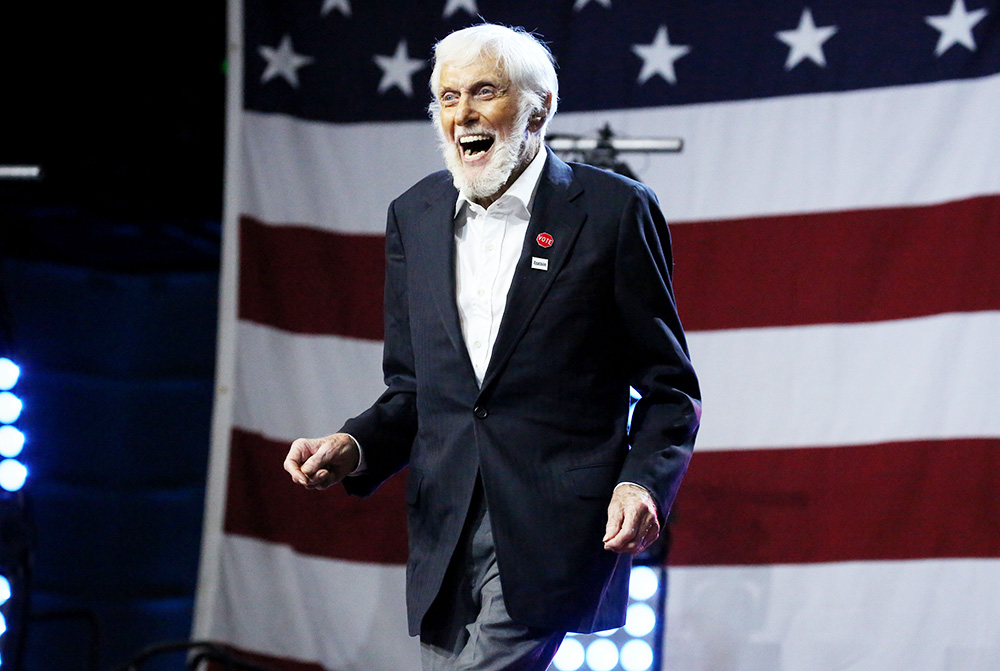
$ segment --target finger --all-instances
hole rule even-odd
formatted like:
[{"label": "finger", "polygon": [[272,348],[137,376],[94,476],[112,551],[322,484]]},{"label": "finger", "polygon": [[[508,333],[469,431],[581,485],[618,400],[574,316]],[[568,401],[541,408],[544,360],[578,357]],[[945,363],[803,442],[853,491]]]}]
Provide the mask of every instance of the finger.
[{"label": "finger", "polygon": [[642,509],[628,509],[625,514],[625,518],[619,533],[605,542],[605,548],[618,553],[637,554],[650,545],[659,535],[659,528],[658,521]]},{"label": "finger", "polygon": [[302,465],[301,469],[304,474],[311,479],[316,477],[318,471],[328,465],[326,463],[330,455],[330,448],[329,444],[321,444]]},{"label": "finger", "polygon": [[310,482],[306,485],[307,489],[318,490],[326,489],[338,483],[340,479],[336,475],[336,473],[326,469],[320,469],[310,480]]},{"label": "finger", "polygon": [[623,520],[622,508],[613,500],[608,510],[608,518],[603,542],[607,543],[619,533],[621,529]]},{"label": "finger", "polygon": [[302,484],[306,484],[308,478],[302,471],[302,462],[307,458],[310,453],[308,441],[304,439],[298,439],[292,443],[283,465],[284,469],[290,474],[293,481]]},{"label": "finger", "polygon": [[304,485],[308,483],[308,478],[302,472],[298,463],[291,458],[286,458],[284,464],[284,468],[290,475],[293,482]]}]

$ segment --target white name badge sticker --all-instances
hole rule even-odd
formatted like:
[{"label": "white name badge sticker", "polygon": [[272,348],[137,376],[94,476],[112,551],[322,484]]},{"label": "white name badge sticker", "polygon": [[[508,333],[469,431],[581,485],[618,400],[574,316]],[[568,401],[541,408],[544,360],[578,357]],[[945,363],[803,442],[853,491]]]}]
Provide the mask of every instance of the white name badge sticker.
[{"label": "white name badge sticker", "polygon": [[537,257],[532,257],[532,262],[531,267],[537,270],[548,271],[548,259],[541,258]]}]

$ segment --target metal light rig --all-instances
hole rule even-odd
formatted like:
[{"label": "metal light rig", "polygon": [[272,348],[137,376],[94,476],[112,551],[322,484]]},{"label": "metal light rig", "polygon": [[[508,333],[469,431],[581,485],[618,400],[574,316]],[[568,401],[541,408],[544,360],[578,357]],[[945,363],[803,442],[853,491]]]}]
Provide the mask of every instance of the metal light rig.
[{"label": "metal light rig", "polygon": [[680,153],[683,148],[683,139],[675,137],[651,138],[625,138],[616,136],[607,122],[599,131],[597,138],[568,134],[549,134],[545,140],[552,150],[584,163],[615,172],[633,179],[638,179],[626,163],[617,159],[620,153]]}]

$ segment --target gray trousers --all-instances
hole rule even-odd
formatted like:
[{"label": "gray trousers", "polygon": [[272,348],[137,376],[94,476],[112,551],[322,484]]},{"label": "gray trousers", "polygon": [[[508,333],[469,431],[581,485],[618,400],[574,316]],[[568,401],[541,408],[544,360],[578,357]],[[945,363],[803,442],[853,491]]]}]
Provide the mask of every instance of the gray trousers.
[{"label": "gray trousers", "polygon": [[512,621],[504,603],[489,519],[481,484],[477,482],[476,491],[463,534],[447,572],[440,592],[424,620],[420,635],[422,671],[545,671],[566,633],[531,627]]}]

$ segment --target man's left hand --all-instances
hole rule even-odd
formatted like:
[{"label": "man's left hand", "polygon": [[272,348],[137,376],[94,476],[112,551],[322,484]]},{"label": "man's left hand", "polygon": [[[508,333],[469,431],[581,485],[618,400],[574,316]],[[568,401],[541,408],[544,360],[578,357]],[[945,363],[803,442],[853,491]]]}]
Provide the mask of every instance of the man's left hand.
[{"label": "man's left hand", "polygon": [[643,487],[626,483],[615,488],[608,510],[608,520],[603,541],[606,550],[633,555],[637,554],[654,542],[659,537],[660,527],[657,515],[657,506],[650,493]]}]

